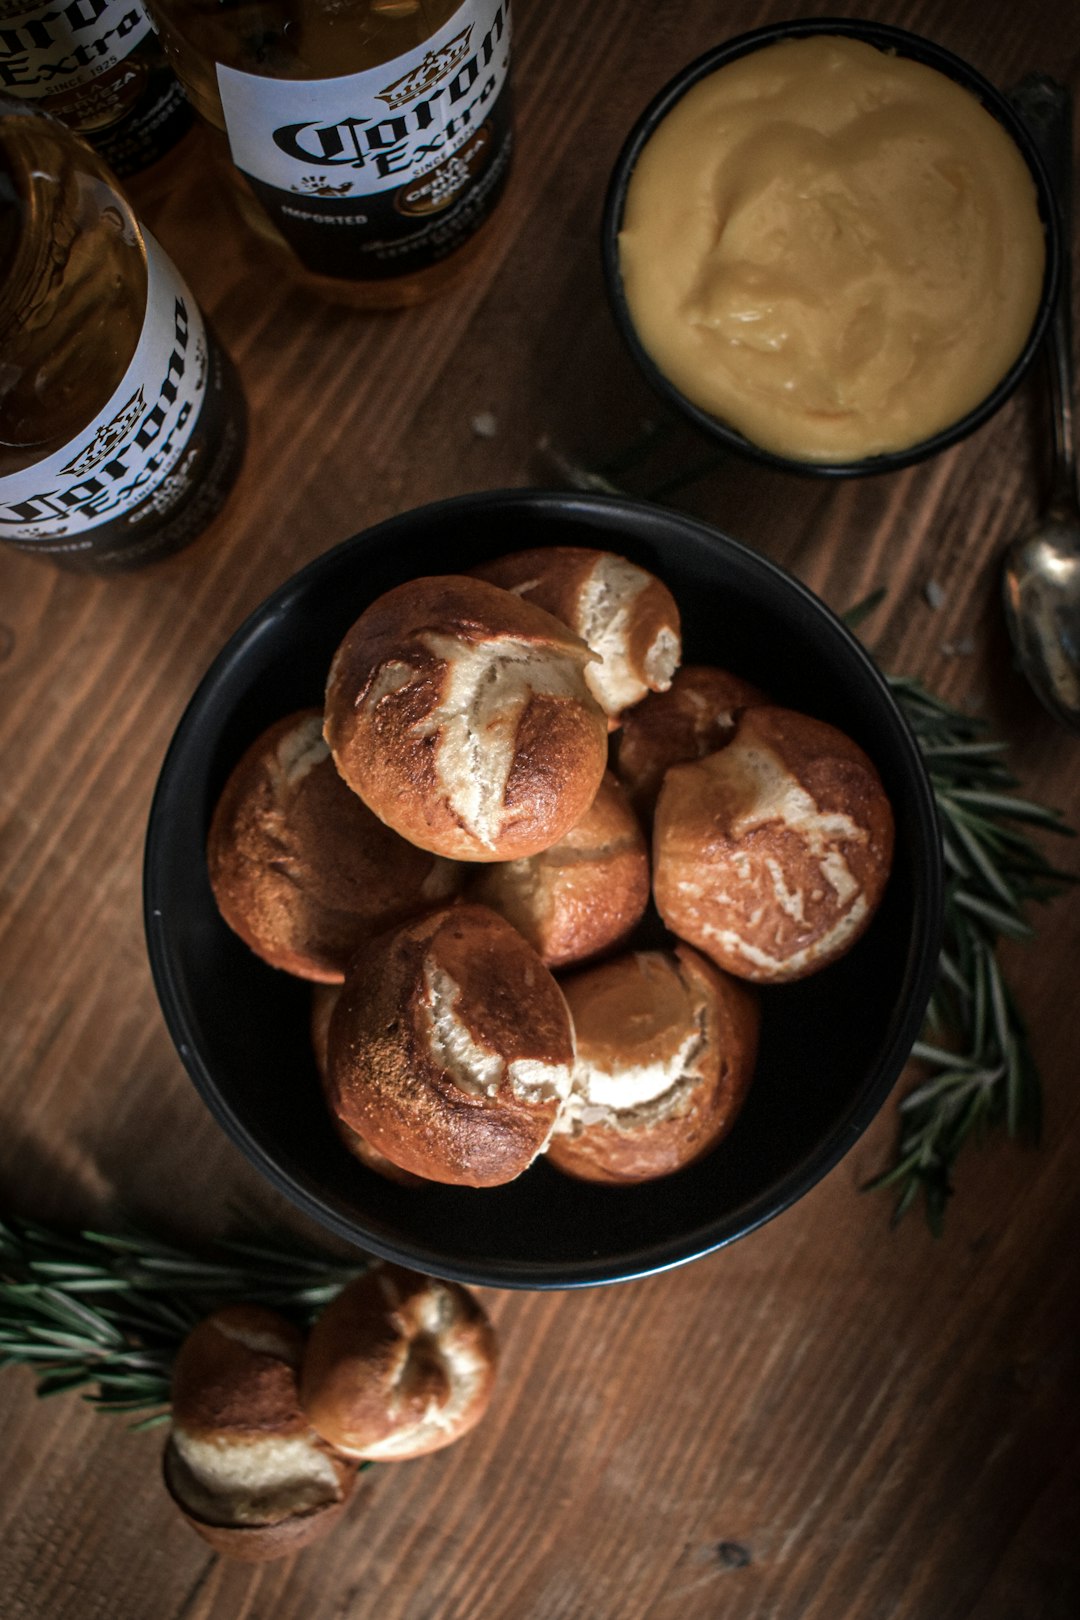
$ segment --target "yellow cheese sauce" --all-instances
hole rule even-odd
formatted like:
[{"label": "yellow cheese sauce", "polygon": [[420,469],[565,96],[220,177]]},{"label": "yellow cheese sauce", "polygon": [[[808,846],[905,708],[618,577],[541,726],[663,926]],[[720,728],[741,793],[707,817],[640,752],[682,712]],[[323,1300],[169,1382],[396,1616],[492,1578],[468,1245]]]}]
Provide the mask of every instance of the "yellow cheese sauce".
[{"label": "yellow cheese sauce", "polygon": [[721,67],[686,93],[649,138],[631,174],[619,244],[621,274],[633,324],[651,360],[688,399],[769,451],[804,460],[837,463],[908,448],[957,422],[992,391],[1025,346],[1040,300],[1046,248],[1030,171],[1010,136],[969,92],[936,70],[844,36],[818,36],[773,44]]}]

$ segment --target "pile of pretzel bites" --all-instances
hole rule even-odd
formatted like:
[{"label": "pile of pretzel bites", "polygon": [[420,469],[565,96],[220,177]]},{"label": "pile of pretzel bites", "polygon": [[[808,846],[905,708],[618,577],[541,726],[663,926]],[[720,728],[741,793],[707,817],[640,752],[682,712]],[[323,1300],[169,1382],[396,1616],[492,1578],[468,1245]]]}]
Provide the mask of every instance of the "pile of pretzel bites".
[{"label": "pile of pretzel bites", "polygon": [[275,1559],[318,1539],[336,1524],[350,1502],[361,1461],[409,1460],[451,1444],[477,1424],[490,1400],[497,1358],[494,1330],[474,1294],[460,1286],[383,1263],[352,1281],[324,1308],[307,1335],[276,1311],[249,1302],[226,1306],[202,1320],[187,1336],[178,1353],[172,1376],[170,1431],[164,1454],[164,1483],[187,1522],[217,1550],[247,1563]]},{"label": "pile of pretzel bites", "polygon": [[[736,674],[708,666],[681,666],[680,615],[671,591],[648,571],[610,552],[555,546],[510,554],[469,574],[414,579],[379,596],[348,630],[329,667],[324,708],[285,716],[255,741],[231,774],[211,821],[207,864],[222,917],[268,964],[316,982],[311,1033],[327,1102],[340,1137],[365,1165],[399,1180],[483,1187],[510,1182],[543,1154],[563,1173],[595,1181],[626,1184],[672,1173],[709,1152],[731,1128],[752,1079],[762,1010],[755,987],[800,978],[833,963],[865,930],[884,892],[893,853],[893,815],[875,766],[852,740],[825,721],[779,706]],[[631,948],[651,899],[664,930],[663,949]]]}]

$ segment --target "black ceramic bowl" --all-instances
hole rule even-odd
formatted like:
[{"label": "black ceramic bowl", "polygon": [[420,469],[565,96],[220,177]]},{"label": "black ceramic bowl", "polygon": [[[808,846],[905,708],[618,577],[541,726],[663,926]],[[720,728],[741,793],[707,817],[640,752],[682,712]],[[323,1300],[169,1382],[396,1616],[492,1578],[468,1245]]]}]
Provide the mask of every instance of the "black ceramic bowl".
[{"label": "black ceramic bowl", "polygon": [[[941,907],[940,847],[933,800],[918,750],[881,675],[855,639],[816,597],[777,567],[697,521],[625,500],[540,492],[496,492],[452,500],[393,518],[316,559],[273,594],[237,631],[208,670],[178,727],[162,769],[150,816],[145,861],[145,920],[151,965],[167,1024],[189,1074],[213,1114],[250,1160],[308,1215],[365,1249],[447,1278],[506,1287],[571,1287],[634,1277],[690,1260],[747,1233],[800,1198],[846,1153],[886,1098],[916,1038],[935,974]],[[629,1189],[570,1181],[542,1161],[500,1189],[405,1188],[364,1169],[339,1143],[325,1110],[307,1038],[311,986],[264,966],[219,919],[209,887],[203,848],[213,806],[232,766],[260,730],[292,709],[320,703],[331,655],[350,624],[378,594],[411,576],[460,571],[507,551],[544,544],[574,544],[616,550],[658,573],[674,591],[682,609],[687,660],[722,663],[764,687],[780,702],[832,721],[856,739],[876,762],[894,807],[897,826],[896,863],[885,900],[868,933],[844,959],[812,978],[763,992],[763,1038],[758,1069],[746,1107],[728,1139],[707,1159],[669,1178]]]},{"label": "black ceramic bowl", "polygon": [[[1000,408],[1016,388],[1035,358],[1049,321],[1060,275],[1060,229],[1051,184],[1039,151],[1008,98],[961,59],[927,39],[890,25],[847,18],[813,18],[770,25],[741,35],[697,58],[663,88],[641,115],[620,152],[609,185],[602,221],[602,256],[609,299],[617,327],[644,376],[657,393],[715,441],[773,467],[790,472],[837,478],[898,470],[940,452],[972,433]],[[975,408],[947,428],[905,449],[847,462],[819,462],[782,456],[760,447],[686,397],[655,364],[639,340],[621,282],[618,242],[630,178],[644,146],[671,109],[693,86],[727,63],[779,41],[823,34],[848,36],[932,67],[973,93],[1012,138],[1031,170],[1045,233],[1046,257],[1041,298],[1032,330],[1020,354],[992,392]]]}]

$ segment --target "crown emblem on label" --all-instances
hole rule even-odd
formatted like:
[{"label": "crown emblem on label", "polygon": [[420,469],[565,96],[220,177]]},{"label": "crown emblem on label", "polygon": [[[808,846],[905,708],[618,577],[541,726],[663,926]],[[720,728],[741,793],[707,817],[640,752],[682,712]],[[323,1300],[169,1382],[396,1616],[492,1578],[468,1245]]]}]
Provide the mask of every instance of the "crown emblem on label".
[{"label": "crown emblem on label", "polygon": [[145,411],[143,389],[141,384],[136,391],[109,422],[101,426],[90,443],[62,469],[63,473],[81,477],[88,473],[105,460],[125,441],[139,423]]},{"label": "crown emblem on label", "polygon": [[377,93],[376,98],[384,101],[392,111],[426,93],[460,66],[468,58],[472,28],[471,23],[438,50],[428,52],[417,66],[401,78]]}]

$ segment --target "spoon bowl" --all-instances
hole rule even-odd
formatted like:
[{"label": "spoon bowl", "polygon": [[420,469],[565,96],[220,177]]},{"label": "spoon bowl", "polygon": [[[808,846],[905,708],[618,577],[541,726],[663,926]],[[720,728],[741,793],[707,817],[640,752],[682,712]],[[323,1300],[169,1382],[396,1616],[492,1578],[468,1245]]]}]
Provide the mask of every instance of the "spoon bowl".
[{"label": "spoon bowl", "polygon": [[1064,724],[1080,732],[1080,507],[1049,515],[1034,531],[1011,542],[1005,559],[1004,598],[1008,628],[1020,664],[1038,696],[1051,713]]}]

